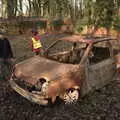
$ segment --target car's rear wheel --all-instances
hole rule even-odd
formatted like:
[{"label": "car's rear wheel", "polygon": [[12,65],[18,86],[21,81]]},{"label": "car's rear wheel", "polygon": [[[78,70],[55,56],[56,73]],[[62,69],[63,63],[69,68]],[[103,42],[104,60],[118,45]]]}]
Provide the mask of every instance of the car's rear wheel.
[{"label": "car's rear wheel", "polygon": [[77,102],[79,98],[79,94],[80,94],[78,89],[73,89],[75,88],[71,89],[64,94],[64,100],[65,104],[69,104]]}]

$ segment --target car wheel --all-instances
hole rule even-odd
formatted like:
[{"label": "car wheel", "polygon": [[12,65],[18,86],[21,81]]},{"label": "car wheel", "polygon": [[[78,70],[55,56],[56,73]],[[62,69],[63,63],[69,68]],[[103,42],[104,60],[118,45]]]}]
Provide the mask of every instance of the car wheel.
[{"label": "car wheel", "polygon": [[70,89],[69,91],[64,94],[64,100],[65,104],[69,104],[74,103],[79,99],[79,90],[75,89]]}]

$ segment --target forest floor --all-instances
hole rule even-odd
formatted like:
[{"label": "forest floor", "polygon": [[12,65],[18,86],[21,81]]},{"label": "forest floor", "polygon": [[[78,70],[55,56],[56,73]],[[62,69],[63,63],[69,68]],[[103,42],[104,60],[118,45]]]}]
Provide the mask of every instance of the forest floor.
[{"label": "forest floor", "polygon": [[[46,106],[46,107],[38,105],[34,103],[32,103],[16,93],[14,90],[12,90],[7,81],[8,80],[0,80],[0,120],[120,120],[120,76],[118,76],[118,78],[112,82],[100,89],[90,93],[90,94],[80,99],[77,103],[73,104],[67,105],[61,102],[57,102],[57,103],[51,106]],[[16,61],[16,63],[23,60],[33,56],[33,54],[30,47],[31,45],[31,38],[28,36],[9,36],[9,37],[13,50]],[[51,41],[47,41],[43,40],[46,46],[51,43]],[[66,43],[64,43],[63,46],[66,46]],[[70,45],[67,44],[68,48]]]}]

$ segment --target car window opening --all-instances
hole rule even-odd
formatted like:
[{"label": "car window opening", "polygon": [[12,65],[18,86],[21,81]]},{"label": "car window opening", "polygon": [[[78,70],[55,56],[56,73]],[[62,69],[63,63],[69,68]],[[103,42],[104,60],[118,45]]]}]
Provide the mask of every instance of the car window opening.
[{"label": "car window opening", "polygon": [[103,47],[93,46],[92,51],[94,55],[94,56],[89,58],[90,64],[92,64],[97,63],[109,58],[110,56],[110,52],[108,47]]},{"label": "car window opening", "polygon": [[59,50],[59,52],[53,53],[52,54],[49,50],[49,53],[46,55],[45,56],[46,58],[57,61],[61,63],[74,64],[79,64],[83,55],[85,50],[86,50],[87,46],[87,44],[83,43],[85,44],[81,44],[74,42],[75,43],[71,43],[69,47],[69,49]]},{"label": "car window opening", "polygon": [[[53,53],[49,53],[46,57],[49,59],[57,61],[61,63],[74,64],[79,64],[81,60],[82,56],[83,58],[84,53],[88,46],[88,44],[84,43],[80,44],[75,42],[70,45],[72,47],[69,47],[69,50],[67,49],[62,50],[64,49],[59,50],[59,52]],[[94,44],[92,49],[89,53],[88,57],[90,65],[91,64],[95,64],[102,61],[103,60],[108,59],[110,56],[110,51],[108,45],[106,44],[109,44],[105,41],[106,42],[99,42]],[[113,53],[114,55],[118,53],[118,50],[113,50]]]},{"label": "car window opening", "polygon": [[86,48],[74,48],[71,50],[60,52],[53,54],[47,56],[47,58],[57,61],[62,63],[73,64],[79,64],[80,61],[84,53],[85,49]]}]

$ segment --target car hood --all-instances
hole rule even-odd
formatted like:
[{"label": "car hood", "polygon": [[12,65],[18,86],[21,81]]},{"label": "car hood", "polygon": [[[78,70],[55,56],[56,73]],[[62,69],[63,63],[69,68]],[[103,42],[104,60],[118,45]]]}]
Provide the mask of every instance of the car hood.
[{"label": "car hood", "polygon": [[[25,60],[17,64],[16,63],[15,70],[15,75],[17,78],[21,78],[25,80],[27,82],[32,83],[30,84],[35,84],[38,79],[45,78],[45,79],[54,80],[69,73],[70,72],[76,72],[80,67],[80,65],[66,64],[51,60],[38,56],[35,56],[35,57]],[[83,67],[82,65],[81,67]]]}]

